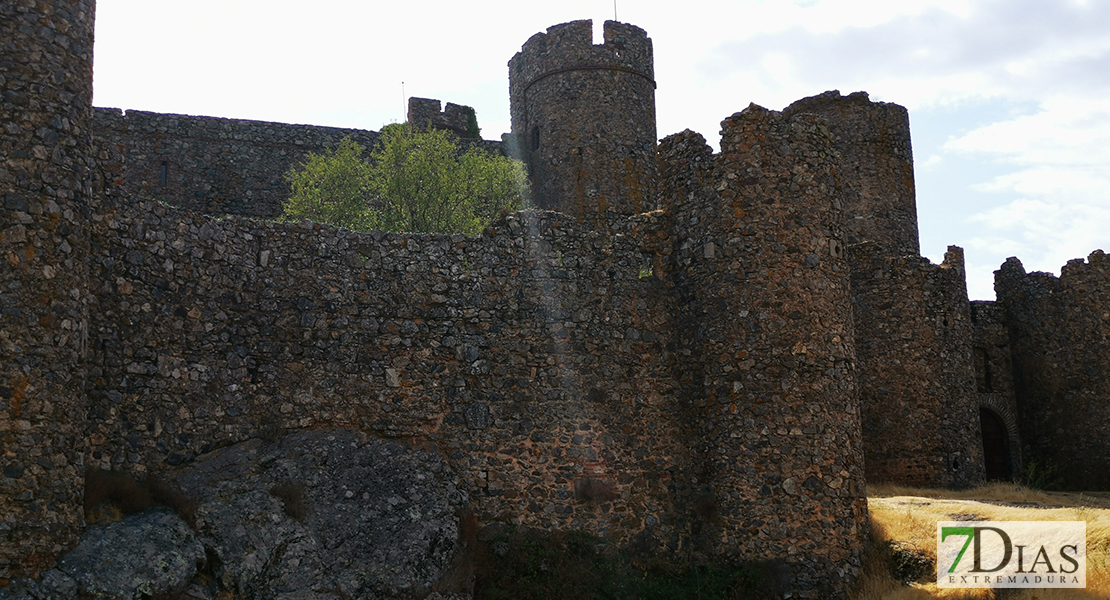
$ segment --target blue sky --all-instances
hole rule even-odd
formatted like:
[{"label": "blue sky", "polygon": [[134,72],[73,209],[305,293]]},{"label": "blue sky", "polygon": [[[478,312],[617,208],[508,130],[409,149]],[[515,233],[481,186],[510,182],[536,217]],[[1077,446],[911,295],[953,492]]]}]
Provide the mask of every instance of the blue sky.
[{"label": "blue sky", "polygon": [[[902,104],[910,110],[923,254],[937,263],[950,243],[965,247],[971,298],[993,299],[993,272],[1007,256],[1020,256],[1027,269],[1059,273],[1060,266],[1097,248],[1110,250],[1110,0],[908,0],[871,2],[842,0],[637,2],[617,0],[617,17],[646,29],[655,44],[659,136],[693,128],[716,146],[721,120],[752,102],[774,109],[829,89],[870,92],[872,99]],[[279,0],[98,0],[93,99],[97,106],[373,129],[404,118],[404,95],[437,98],[475,107],[485,137],[495,139],[509,129],[506,63],[531,34],[568,20],[593,19],[599,42],[601,21],[613,18],[613,0],[566,0],[548,5],[502,1],[391,3],[339,0],[291,1]]]}]

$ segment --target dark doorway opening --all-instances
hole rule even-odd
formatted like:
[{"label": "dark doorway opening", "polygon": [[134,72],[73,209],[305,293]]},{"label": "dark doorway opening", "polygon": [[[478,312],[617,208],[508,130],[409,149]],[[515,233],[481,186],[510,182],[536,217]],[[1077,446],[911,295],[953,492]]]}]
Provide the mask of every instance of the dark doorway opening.
[{"label": "dark doorway opening", "polygon": [[986,480],[1010,480],[1013,476],[1011,464],[1009,437],[1006,427],[1002,419],[990,409],[979,407],[986,475]]}]

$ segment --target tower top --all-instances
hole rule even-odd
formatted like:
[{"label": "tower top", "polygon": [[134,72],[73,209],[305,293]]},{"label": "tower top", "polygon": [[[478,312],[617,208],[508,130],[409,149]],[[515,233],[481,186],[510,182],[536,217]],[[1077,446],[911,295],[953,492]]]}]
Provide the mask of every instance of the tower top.
[{"label": "tower top", "polygon": [[655,146],[656,140],[653,56],[652,43],[643,29],[624,23],[605,21],[603,43],[594,44],[592,21],[582,20],[556,25],[532,36],[509,62],[510,98],[515,154],[528,165],[535,206],[571,214],[582,221],[601,222],[611,214],[628,215],[654,208]]},{"label": "tower top", "polygon": [[593,44],[592,20],[579,20],[553,26],[532,36],[509,62],[511,81],[516,80],[525,90],[541,79],[559,73],[569,71],[602,69],[627,72],[645,78],[655,87],[652,42],[644,30],[633,25],[608,20],[604,24],[603,44]]}]

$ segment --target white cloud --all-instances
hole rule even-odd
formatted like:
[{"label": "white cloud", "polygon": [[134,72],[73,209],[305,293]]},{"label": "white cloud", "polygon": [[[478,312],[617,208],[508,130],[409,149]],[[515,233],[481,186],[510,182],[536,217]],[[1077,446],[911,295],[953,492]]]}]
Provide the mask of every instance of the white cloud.
[{"label": "white cloud", "polygon": [[923,161],[917,161],[914,166],[915,170],[921,171],[922,170],[931,170],[942,164],[944,160],[939,154],[933,154]]}]

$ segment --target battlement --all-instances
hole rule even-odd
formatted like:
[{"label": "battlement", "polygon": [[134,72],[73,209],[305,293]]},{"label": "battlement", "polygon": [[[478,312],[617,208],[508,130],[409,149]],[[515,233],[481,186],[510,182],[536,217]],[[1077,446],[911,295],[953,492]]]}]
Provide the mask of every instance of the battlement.
[{"label": "battlement", "polygon": [[[31,9],[0,3],[0,39],[13,39],[0,58],[0,113],[14,125],[0,130],[0,158],[21,167],[0,172],[0,436],[6,448],[0,479],[0,579],[43,571],[81,532],[82,466],[161,475],[227,444],[304,429],[335,427],[418,442],[451,466],[480,524],[591,531],[619,547],[646,548],[658,560],[772,563],[794,598],[841,598],[859,572],[867,527],[865,477],[908,484],[966,486],[983,479],[982,408],[1004,416],[1003,434],[1017,441],[1016,413],[1032,457],[1050,465],[1084,455],[1067,484],[1105,489],[1110,466],[1106,389],[1110,388],[1110,261],[1102,251],[1067,265],[1058,279],[1008,261],[997,274],[998,306],[968,305],[962,249],[951,246],[939,266],[919,256],[908,118],[904,108],[834,91],[798,101],[780,113],[753,105],[723,120],[719,154],[699,135],[687,130],[656,143],[652,42],[639,27],[606,21],[603,43],[594,44],[590,20],[565,23],[531,37],[509,63],[513,135],[541,209],[504,214],[478,236],[347,231],[324,225],[223,216],[274,216],[289,165],[350,135],[367,147],[379,138],[375,132],[91,108],[92,0],[55,1]],[[409,121],[469,133],[471,110],[413,97]],[[977,376],[972,343],[985,369],[1012,370],[1012,380]]]},{"label": "battlement", "polygon": [[629,24],[612,21],[604,22],[604,39],[602,44],[593,44],[592,20],[580,20],[552,26],[546,32],[533,35],[509,62],[510,77],[518,79],[525,88],[535,84],[538,79],[564,71],[602,69],[620,70],[642,76],[654,85],[653,55],[652,42],[643,29]]},{"label": "battlement", "polygon": [[448,102],[441,112],[441,101],[437,99],[431,99],[411,97],[409,101],[407,119],[409,123],[419,127],[430,127],[436,129],[448,131],[462,138],[478,137],[478,127],[473,108]]}]

